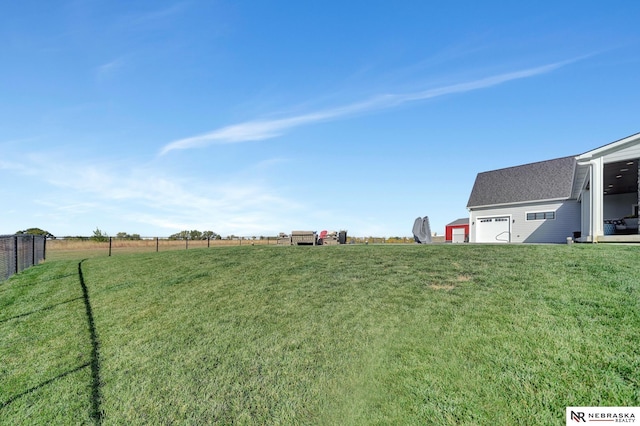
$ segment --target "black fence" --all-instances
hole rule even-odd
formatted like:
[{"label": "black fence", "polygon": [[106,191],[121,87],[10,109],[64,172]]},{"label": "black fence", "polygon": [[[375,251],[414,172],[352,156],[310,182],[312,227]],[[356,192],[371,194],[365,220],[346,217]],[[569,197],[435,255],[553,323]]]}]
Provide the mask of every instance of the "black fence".
[{"label": "black fence", "polygon": [[0,236],[0,281],[4,281],[14,274],[18,273],[31,266],[36,265],[46,257],[46,237],[35,235],[8,235]]}]

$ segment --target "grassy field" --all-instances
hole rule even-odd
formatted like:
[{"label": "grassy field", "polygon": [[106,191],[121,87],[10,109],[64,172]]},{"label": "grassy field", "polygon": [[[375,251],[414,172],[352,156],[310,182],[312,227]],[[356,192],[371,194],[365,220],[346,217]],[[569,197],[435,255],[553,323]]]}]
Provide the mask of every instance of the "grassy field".
[{"label": "grassy field", "polygon": [[324,247],[237,246],[66,259],[50,260],[0,284],[0,424],[335,424],[540,425],[563,424],[565,406],[640,406],[640,247],[603,245],[356,245]]},{"label": "grassy field", "polygon": [[277,245],[277,240],[273,238],[266,239],[246,240],[170,240],[165,238],[155,239],[130,240],[113,238],[111,242],[107,241],[101,242],[92,240],[62,239],[48,240],[46,256],[48,260],[78,259],[108,256],[111,247],[111,255],[116,256],[124,254],[143,253],[148,253],[164,251],[194,249],[199,248],[262,245]]},{"label": "grassy field", "polygon": [[[108,256],[110,252],[113,257],[124,254],[143,253],[200,248],[208,248],[242,246],[278,245],[277,237],[268,237],[261,239],[236,239],[230,240],[226,239],[216,240],[170,240],[166,238],[153,238],[137,240],[131,240],[114,238],[110,241],[99,242],[88,238],[83,240],[75,239],[55,239],[47,240],[47,247],[46,256],[48,260],[78,259]],[[350,237],[349,244],[385,243],[390,244],[412,244],[414,240],[406,237],[398,238]],[[433,237],[433,242],[444,243],[444,236]]]}]

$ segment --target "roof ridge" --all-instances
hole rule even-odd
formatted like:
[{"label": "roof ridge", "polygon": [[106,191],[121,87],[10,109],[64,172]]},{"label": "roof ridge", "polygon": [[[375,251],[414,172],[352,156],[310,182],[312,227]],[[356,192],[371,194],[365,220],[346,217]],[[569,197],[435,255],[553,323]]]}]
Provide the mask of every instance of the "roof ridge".
[{"label": "roof ridge", "polygon": [[567,156],[561,157],[551,159],[538,161],[512,166],[505,167],[481,172],[478,174],[485,173],[496,172],[498,171],[505,170],[522,167],[526,166],[530,166],[543,163],[548,163],[553,161],[562,160],[570,158],[576,159],[578,155],[571,155]]}]

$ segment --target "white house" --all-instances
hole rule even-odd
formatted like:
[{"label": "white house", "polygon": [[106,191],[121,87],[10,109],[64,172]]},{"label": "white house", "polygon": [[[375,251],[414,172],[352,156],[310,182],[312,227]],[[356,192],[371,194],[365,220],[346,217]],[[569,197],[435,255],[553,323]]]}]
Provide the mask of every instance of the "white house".
[{"label": "white house", "polygon": [[570,237],[582,242],[630,241],[640,242],[638,230],[638,201],[640,197],[639,172],[638,163],[640,159],[640,133],[633,135],[576,156],[572,156],[480,173],[477,176],[467,205],[470,215],[470,242],[511,243],[564,243]]}]

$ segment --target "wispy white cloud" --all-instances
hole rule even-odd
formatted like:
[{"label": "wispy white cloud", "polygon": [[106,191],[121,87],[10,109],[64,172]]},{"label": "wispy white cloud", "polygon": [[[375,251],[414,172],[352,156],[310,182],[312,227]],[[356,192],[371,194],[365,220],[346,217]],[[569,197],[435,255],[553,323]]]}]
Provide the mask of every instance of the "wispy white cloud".
[{"label": "wispy white cloud", "polygon": [[28,171],[27,170],[23,165],[19,163],[0,160],[0,170],[24,171]]},{"label": "wispy white cloud", "polygon": [[96,76],[98,80],[103,80],[111,76],[115,73],[125,65],[125,61],[124,57],[121,57],[101,65],[96,68]]},{"label": "wispy white cloud", "polygon": [[[213,230],[224,235],[245,235],[249,234],[266,235],[275,226],[286,230],[287,214],[293,215],[306,208],[297,201],[287,198],[261,180],[251,176],[247,178],[239,177],[210,178],[205,181],[175,176],[152,165],[136,165],[80,162],[62,158],[54,153],[26,154],[18,168],[12,161],[10,173],[33,176],[39,181],[38,188],[31,196],[31,202],[47,207],[42,210],[42,222],[50,224],[51,232],[69,228],[82,228],[82,223],[90,220],[89,227],[98,226],[111,233],[153,228],[163,236],[185,229]],[[270,167],[266,161],[256,167]],[[89,229],[84,223],[85,233]]]},{"label": "wispy white cloud", "polygon": [[305,125],[336,119],[370,111],[395,107],[411,102],[421,101],[451,94],[463,93],[495,86],[511,81],[532,77],[550,72],[577,61],[583,58],[577,58],[559,62],[541,66],[488,77],[472,81],[459,83],[412,93],[379,95],[364,101],[321,111],[290,117],[267,120],[255,120],[220,128],[204,134],[176,140],[164,146],[160,151],[160,155],[164,155],[172,151],[204,147],[213,144],[227,144],[262,140],[269,139],[282,135],[288,130]]},{"label": "wispy white cloud", "polygon": [[158,9],[141,13],[128,15],[122,20],[121,25],[131,28],[138,28],[142,26],[154,25],[160,22],[168,21],[168,20],[184,10],[187,4],[186,2],[179,2],[162,9]]}]

